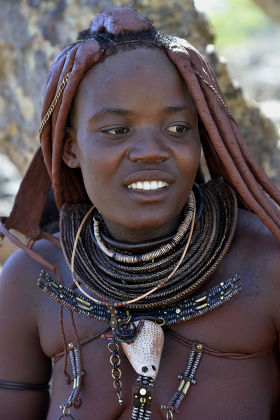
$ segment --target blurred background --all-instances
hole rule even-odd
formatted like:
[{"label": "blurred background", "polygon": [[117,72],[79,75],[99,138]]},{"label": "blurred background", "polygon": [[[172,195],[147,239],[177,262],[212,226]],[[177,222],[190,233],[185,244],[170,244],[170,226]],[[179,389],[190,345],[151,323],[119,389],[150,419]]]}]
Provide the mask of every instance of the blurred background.
[{"label": "blurred background", "polygon": [[279,0],[270,1],[262,0],[196,0],[195,4],[198,9],[206,13],[215,33],[215,46],[219,54],[225,58],[230,72],[234,80],[242,86],[245,96],[258,104],[261,110],[279,126],[280,122],[280,74],[279,70],[280,62],[280,4]]},{"label": "blurred background", "polygon": [[[1,9],[0,16],[0,216],[8,215],[21,178],[38,144],[38,131],[43,92],[50,63],[63,46],[75,39],[79,31],[87,27],[91,19],[98,13],[108,7],[121,6],[133,7],[151,19],[160,29],[186,38],[198,48],[207,57],[213,68],[226,97],[229,106],[237,118],[244,138],[254,155],[275,182],[279,184],[280,174],[280,0],[107,0],[0,0]],[[0,254],[0,267],[13,249],[4,239]]]}]

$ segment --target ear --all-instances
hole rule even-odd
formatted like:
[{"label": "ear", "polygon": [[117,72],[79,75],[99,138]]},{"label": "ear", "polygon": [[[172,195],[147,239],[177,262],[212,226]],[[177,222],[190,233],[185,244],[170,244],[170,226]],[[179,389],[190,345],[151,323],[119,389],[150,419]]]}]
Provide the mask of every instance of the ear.
[{"label": "ear", "polygon": [[72,168],[76,168],[80,167],[79,157],[77,144],[76,137],[76,133],[73,127],[66,127],[65,134],[64,143],[63,147],[62,158],[64,162],[68,167]]}]

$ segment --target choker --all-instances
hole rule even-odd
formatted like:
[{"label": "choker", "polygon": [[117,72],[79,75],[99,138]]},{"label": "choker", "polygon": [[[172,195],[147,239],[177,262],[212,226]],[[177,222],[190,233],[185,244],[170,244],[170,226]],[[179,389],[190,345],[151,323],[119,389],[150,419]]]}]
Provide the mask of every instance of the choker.
[{"label": "choker", "polygon": [[[193,217],[195,221],[194,206],[195,208],[195,197],[192,191],[186,205],[185,210],[184,218],[180,225],[176,234],[172,236],[171,240],[166,243],[162,245],[157,249],[143,254],[133,254],[129,255],[126,253],[117,252],[119,251],[115,248],[111,248],[107,247],[101,237],[100,230],[100,225],[102,218],[93,216],[93,233],[92,231],[92,227],[90,224],[88,228],[90,233],[90,234],[94,241],[107,257],[111,258],[119,262],[129,264],[136,264],[151,261],[164,255],[165,255],[174,249],[186,235],[190,230]],[[104,231],[104,225],[103,228]]]},{"label": "choker", "polygon": [[[237,201],[233,190],[220,179],[201,185],[203,196],[203,206],[198,206],[200,214],[196,219],[195,195],[191,193],[185,211],[184,219],[175,235],[165,243],[160,243],[159,248],[142,255],[124,252],[107,242],[105,246],[99,230],[91,231],[92,223],[90,216],[93,210],[85,205],[64,205],[61,212],[61,239],[63,252],[73,274],[73,280],[81,293],[67,287],[53,279],[46,273],[42,272],[37,284],[49,295],[67,309],[106,322],[110,325],[110,331],[102,336],[107,340],[114,387],[120,404],[122,404],[122,390],[119,346],[121,345],[125,354],[138,375],[133,392],[133,407],[131,420],[149,420],[151,416],[152,399],[154,383],[158,372],[164,339],[163,326],[185,321],[201,316],[227,302],[242,290],[238,275],[222,282],[203,293],[195,294],[196,290],[209,279],[226,254],[230,246],[235,232],[237,217]],[[168,403],[161,406],[169,420],[173,418],[191,386],[197,382],[195,377],[204,349],[203,343],[196,343],[191,351],[184,371],[179,376],[179,386]],[[61,405],[62,416],[74,418],[70,412],[71,407],[76,407],[82,382],[82,372],[79,341],[76,348],[73,342],[68,345],[74,381],[72,390],[66,403]],[[98,228],[101,222],[97,221]]]},{"label": "choker", "polygon": [[[183,299],[192,293],[206,281],[213,273],[228,251],[234,235],[237,216],[237,205],[234,191],[221,180],[215,180],[201,186],[203,197],[203,208],[199,220],[194,224],[192,235],[190,225],[185,234],[177,244],[163,255],[155,256],[156,250],[152,251],[153,259],[148,261],[138,260],[138,254],[132,256],[137,256],[137,263],[121,262],[106,255],[100,247],[92,240],[90,232],[91,218],[87,217],[81,229],[81,223],[89,209],[87,205],[64,205],[61,214],[61,241],[64,254],[73,274],[73,280],[81,292],[98,304],[105,306],[126,306],[130,309],[143,311],[171,305]],[[119,252],[126,261],[127,254]],[[75,237],[80,237],[75,246]],[[174,270],[172,277],[167,279]]]},{"label": "choker", "polygon": [[[175,233],[170,234],[164,237],[159,238],[155,239],[151,239],[147,241],[135,243],[127,243],[118,241],[111,237],[103,221],[102,225],[102,217],[99,213],[98,215],[93,217],[97,222],[99,232],[98,232],[104,245],[116,250],[120,250],[124,251],[129,254],[134,253],[141,253],[149,251],[167,244],[174,240]],[[196,205],[196,209],[195,222],[197,222],[201,215],[203,207],[203,202],[202,193],[198,184],[196,182],[193,186],[193,192],[195,197]],[[89,227],[90,234],[92,239],[98,247],[98,243],[95,237],[93,227],[91,224]],[[186,210],[185,208],[184,216],[184,220],[185,224],[187,223],[186,216]]]},{"label": "choker", "polygon": [[[118,241],[109,236],[109,234],[105,233],[100,229],[100,235],[103,242],[109,247],[124,251],[128,253],[137,253],[153,249],[160,246],[164,245],[168,242],[172,240],[174,236],[174,233],[164,237],[152,240],[135,243],[127,243]],[[90,227],[90,233],[93,241],[98,245],[91,226]]]},{"label": "choker", "polygon": [[189,227],[189,233],[185,244],[181,256],[175,266],[165,279],[150,287],[150,289],[137,296],[132,297],[124,301],[118,301],[110,298],[107,300],[100,301],[91,295],[81,287],[81,283],[77,278],[75,272],[75,259],[77,252],[78,243],[82,230],[94,208],[95,207],[90,208],[82,220],[75,238],[71,259],[71,263],[70,267],[73,281],[81,292],[92,301],[110,308],[115,307],[127,306],[135,303],[147,298],[167,283],[174,276],[181,264],[187,252],[193,234],[196,210],[195,205],[195,200],[193,192],[191,192],[187,205],[186,217],[180,225],[177,233],[172,240],[171,243],[161,246],[158,250],[140,255],[136,255],[128,256],[115,251],[111,251],[103,245],[95,225],[95,237],[98,236],[97,243],[99,247],[107,257],[111,258],[116,261],[130,264],[143,263],[150,261],[154,262],[154,259],[157,259],[163,255],[169,253],[180,241],[188,230]]}]

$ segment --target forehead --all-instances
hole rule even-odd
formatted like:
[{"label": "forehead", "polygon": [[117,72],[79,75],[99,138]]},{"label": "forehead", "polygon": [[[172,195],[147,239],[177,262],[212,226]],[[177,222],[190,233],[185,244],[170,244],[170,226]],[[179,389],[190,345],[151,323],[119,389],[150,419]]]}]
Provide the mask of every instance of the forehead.
[{"label": "forehead", "polygon": [[75,99],[74,106],[74,110],[78,111],[85,103],[97,105],[106,99],[116,100],[116,98],[129,100],[129,92],[133,92],[135,96],[138,90],[139,97],[143,96],[143,92],[151,95],[151,92],[159,92],[168,99],[170,95],[176,93],[184,98],[188,103],[191,109],[195,109],[192,99],[178,71],[163,51],[158,48],[153,48],[137,47],[136,49],[132,49],[125,51],[120,50],[113,54],[108,56],[105,60],[91,68],[87,73],[80,84]]},{"label": "forehead", "polygon": [[94,78],[115,76],[120,75],[128,70],[131,72],[145,71],[150,71],[150,78],[156,77],[156,73],[160,70],[167,73],[170,72],[174,72],[175,67],[163,51],[156,47],[152,47],[136,46],[127,50],[124,50],[122,45],[118,47],[101,62],[90,69],[86,75],[83,81],[84,82]]}]

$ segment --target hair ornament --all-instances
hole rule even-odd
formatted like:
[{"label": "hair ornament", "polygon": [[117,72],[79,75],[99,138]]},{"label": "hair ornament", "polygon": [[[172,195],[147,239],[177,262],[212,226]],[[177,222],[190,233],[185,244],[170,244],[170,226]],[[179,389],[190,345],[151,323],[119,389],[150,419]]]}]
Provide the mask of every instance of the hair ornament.
[{"label": "hair ornament", "polygon": [[53,112],[58,101],[62,94],[69,79],[71,73],[69,72],[68,72],[63,79],[58,88],[54,98],[51,103],[50,107],[49,108],[44,116],[40,125],[39,131],[39,135],[41,135],[45,125],[49,119]]},{"label": "hair ornament", "polygon": [[90,28],[90,32],[96,32],[98,33],[107,31],[108,32],[115,35],[125,31],[131,31],[136,32],[138,31],[149,30],[151,26],[149,20],[140,14],[136,10],[126,7],[118,7],[109,9],[100,14],[91,21]]}]

